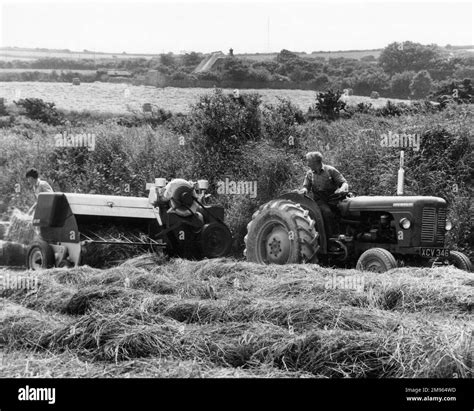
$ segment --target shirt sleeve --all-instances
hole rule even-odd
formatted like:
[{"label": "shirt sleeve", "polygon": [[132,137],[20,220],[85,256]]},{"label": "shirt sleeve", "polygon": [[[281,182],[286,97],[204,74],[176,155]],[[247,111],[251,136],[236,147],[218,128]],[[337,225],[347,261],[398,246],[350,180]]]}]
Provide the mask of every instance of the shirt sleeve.
[{"label": "shirt sleeve", "polygon": [[342,186],[342,184],[347,183],[347,181],[343,176],[336,168],[333,167],[329,169],[330,173],[331,176],[335,183],[338,187]]},{"label": "shirt sleeve", "polygon": [[53,192],[53,190],[51,186],[45,181],[41,181],[38,188],[38,193],[47,192]]},{"label": "shirt sleeve", "polygon": [[306,174],[304,179],[303,186],[305,188],[309,191],[311,191],[312,181],[312,173],[310,169]]}]

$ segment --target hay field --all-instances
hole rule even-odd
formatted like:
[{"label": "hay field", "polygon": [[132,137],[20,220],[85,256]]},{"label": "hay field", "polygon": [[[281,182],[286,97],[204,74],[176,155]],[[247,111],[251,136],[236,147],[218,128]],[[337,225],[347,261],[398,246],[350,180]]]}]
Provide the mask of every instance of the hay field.
[{"label": "hay field", "polygon": [[26,49],[20,48],[10,48],[0,48],[0,60],[8,61],[19,60],[29,61],[44,58],[56,58],[80,60],[83,59],[91,59],[95,60],[106,59],[120,59],[143,58],[150,58],[155,57],[158,55],[150,54],[138,54],[116,53],[94,52],[91,51],[87,52],[74,51],[48,50]]},{"label": "hay field", "polygon": [[[264,266],[228,259],[194,262],[178,259],[165,262],[145,254],[105,271],[85,266],[73,269],[52,269],[39,273],[39,287],[34,291],[6,289],[0,292],[0,343],[3,347],[3,365],[0,369],[0,377],[198,377],[343,378],[472,377],[474,278],[471,274],[453,268],[415,269],[404,268],[378,275],[349,270],[335,270],[313,265]],[[363,276],[364,290],[332,289],[325,286],[332,276]],[[28,274],[2,269],[0,276]]]},{"label": "hay field", "polygon": [[[360,59],[367,56],[373,56],[376,60],[380,55],[383,49],[375,49],[373,50],[358,50],[336,51],[316,51],[309,53],[300,53],[296,52],[297,55],[303,58],[325,58],[326,60],[330,58],[337,58]],[[248,54],[237,54],[237,57],[243,58],[255,61],[265,61],[275,59],[279,53],[250,53]]]},{"label": "hay field", "polygon": [[[213,89],[203,88],[176,88],[172,87],[160,88],[149,86],[135,86],[128,84],[106,83],[99,82],[89,83],[83,83],[79,86],[74,86],[68,83],[60,82],[0,82],[0,97],[4,97],[8,103],[21,98],[40,98],[46,101],[55,103],[58,108],[68,110],[81,111],[85,110],[98,112],[122,114],[127,113],[131,110],[141,110],[143,103],[151,103],[166,110],[184,113],[189,112],[190,106],[198,101],[199,97],[210,93]],[[263,103],[278,103],[278,97],[288,99],[305,111],[315,102],[315,92],[310,90],[242,89],[243,93],[251,92],[260,93]],[[361,102],[371,102],[375,108],[384,106],[388,99],[384,98],[374,99],[361,96],[348,96],[346,101],[351,105],[356,105]],[[389,99],[394,102],[410,102],[406,100]],[[231,93],[231,89],[225,89],[225,93]]]}]

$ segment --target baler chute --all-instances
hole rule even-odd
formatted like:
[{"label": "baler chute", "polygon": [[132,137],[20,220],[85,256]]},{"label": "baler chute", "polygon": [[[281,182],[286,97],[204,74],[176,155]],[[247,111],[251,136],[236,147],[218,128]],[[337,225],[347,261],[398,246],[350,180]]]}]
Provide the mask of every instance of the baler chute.
[{"label": "baler chute", "polygon": [[165,185],[164,179],[156,179],[154,184],[147,184],[147,189],[151,191],[148,197],[134,197],[69,193],[43,193],[39,195],[33,225],[39,227],[40,239],[33,242],[27,252],[27,268],[36,269],[57,266],[76,266],[81,264],[81,258],[87,250],[99,245],[110,245],[118,247],[141,247],[153,251],[162,250],[170,255],[193,259],[222,257],[229,253],[232,242],[230,231],[224,223],[224,211],[222,207],[205,204],[207,183],[204,179],[196,183],[176,178]]}]

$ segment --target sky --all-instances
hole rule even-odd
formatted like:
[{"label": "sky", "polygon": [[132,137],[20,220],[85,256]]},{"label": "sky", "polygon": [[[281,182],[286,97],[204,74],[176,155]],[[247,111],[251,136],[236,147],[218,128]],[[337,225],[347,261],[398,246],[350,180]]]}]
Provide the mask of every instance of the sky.
[{"label": "sky", "polygon": [[414,41],[424,44],[453,45],[464,45],[473,44],[473,2],[384,1],[372,2],[348,1],[306,1],[294,2],[246,1],[199,1],[187,0],[179,3],[159,0],[155,1],[135,2],[128,1],[114,2],[106,0],[91,2],[66,1],[60,2],[37,1],[33,2],[1,0],[0,9],[0,47],[8,46],[99,51],[118,53],[124,52],[131,53],[196,52],[227,51],[232,47],[235,53],[278,52],[283,49],[304,52],[383,48],[391,42]]}]

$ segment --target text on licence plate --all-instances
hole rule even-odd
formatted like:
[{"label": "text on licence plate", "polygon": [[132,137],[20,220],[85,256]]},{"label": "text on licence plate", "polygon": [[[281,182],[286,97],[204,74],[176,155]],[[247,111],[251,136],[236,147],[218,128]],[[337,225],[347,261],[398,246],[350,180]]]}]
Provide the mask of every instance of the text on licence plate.
[{"label": "text on licence plate", "polygon": [[423,247],[420,249],[420,253],[422,257],[449,257],[450,255],[450,251],[449,249],[441,248],[427,248]]}]

